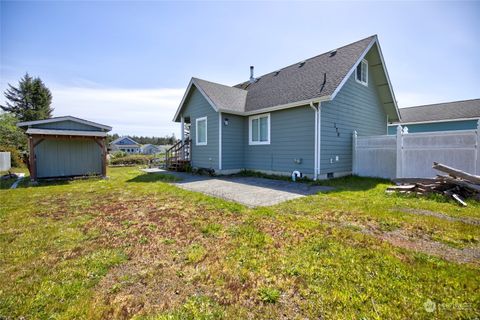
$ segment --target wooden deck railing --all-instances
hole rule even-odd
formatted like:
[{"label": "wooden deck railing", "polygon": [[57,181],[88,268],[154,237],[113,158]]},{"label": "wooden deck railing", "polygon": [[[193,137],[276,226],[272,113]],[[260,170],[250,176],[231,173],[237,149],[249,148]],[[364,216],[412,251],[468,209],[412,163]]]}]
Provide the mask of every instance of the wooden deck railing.
[{"label": "wooden deck railing", "polygon": [[165,168],[169,170],[184,171],[190,163],[191,159],[191,140],[192,139],[188,138],[183,141],[181,140],[179,141],[166,151],[165,156]]}]

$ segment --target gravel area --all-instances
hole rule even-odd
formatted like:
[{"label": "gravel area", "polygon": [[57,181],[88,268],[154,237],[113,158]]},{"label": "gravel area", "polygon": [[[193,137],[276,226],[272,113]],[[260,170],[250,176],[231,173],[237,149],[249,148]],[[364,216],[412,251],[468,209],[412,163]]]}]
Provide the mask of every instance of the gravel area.
[{"label": "gravel area", "polygon": [[144,172],[170,174],[177,176],[183,180],[171,184],[185,189],[204,193],[216,197],[240,203],[249,207],[270,206],[286,201],[322,192],[333,190],[333,187],[319,186],[313,186],[303,183],[298,183],[286,181],[251,177],[239,177],[233,176],[213,177],[194,175],[186,173],[172,172],[156,169],[157,170],[146,169]]}]

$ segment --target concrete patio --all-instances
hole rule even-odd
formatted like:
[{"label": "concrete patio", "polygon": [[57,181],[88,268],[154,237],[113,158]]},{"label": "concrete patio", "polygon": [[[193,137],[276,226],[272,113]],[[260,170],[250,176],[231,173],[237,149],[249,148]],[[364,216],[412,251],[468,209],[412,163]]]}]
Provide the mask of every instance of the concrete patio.
[{"label": "concrete patio", "polygon": [[157,173],[173,175],[181,179],[181,181],[170,183],[186,190],[199,192],[223,199],[240,203],[249,207],[270,206],[286,201],[303,197],[309,195],[332,190],[332,187],[320,186],[313,186],[303,183],[298,183],[280,180],[275,180],[262,178],[230,176],[212,177],[197,175],[193,175],[189,173],[175,172],[158,169],[145,169],[141,171],[153,174]]}]

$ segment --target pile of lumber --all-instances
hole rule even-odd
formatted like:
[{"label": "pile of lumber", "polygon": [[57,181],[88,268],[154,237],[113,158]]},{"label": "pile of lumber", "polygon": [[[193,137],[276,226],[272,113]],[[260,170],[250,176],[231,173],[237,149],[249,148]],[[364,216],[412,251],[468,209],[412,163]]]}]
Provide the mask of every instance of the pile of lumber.
[{"label": "pile of lumber", "polygon": [[463,206],[468,206],[464,200],[468,198],[480,201],[480,176],[470,174],[466,172],[439,163],[435,162],[432,167],[444,174],[438,175],[433,179],[416,178],[400,179],[395,179],[394,181],[397,185],[388,188],[386,192],[391,193],[395,192],[409,194],[425,195],[435,193],[444,195],[453,199]]}]

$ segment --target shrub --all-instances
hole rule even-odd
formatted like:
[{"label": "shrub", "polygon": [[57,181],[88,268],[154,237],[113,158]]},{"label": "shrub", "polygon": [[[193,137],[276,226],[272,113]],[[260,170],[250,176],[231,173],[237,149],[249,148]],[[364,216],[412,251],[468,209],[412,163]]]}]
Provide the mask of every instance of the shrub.
[{"label": "shrub", "polygon": [[111,159],[121,158],[129,156],[128,155],[128,154],[122,151],[117,151],[110,154]]},{"label": "shrub", "polygon": [[150,156],[142,155],[131,155],[127,156],[118,158],[114,158],[110,159],[110,165],[145,165],[149,164],[151,158]]}]

